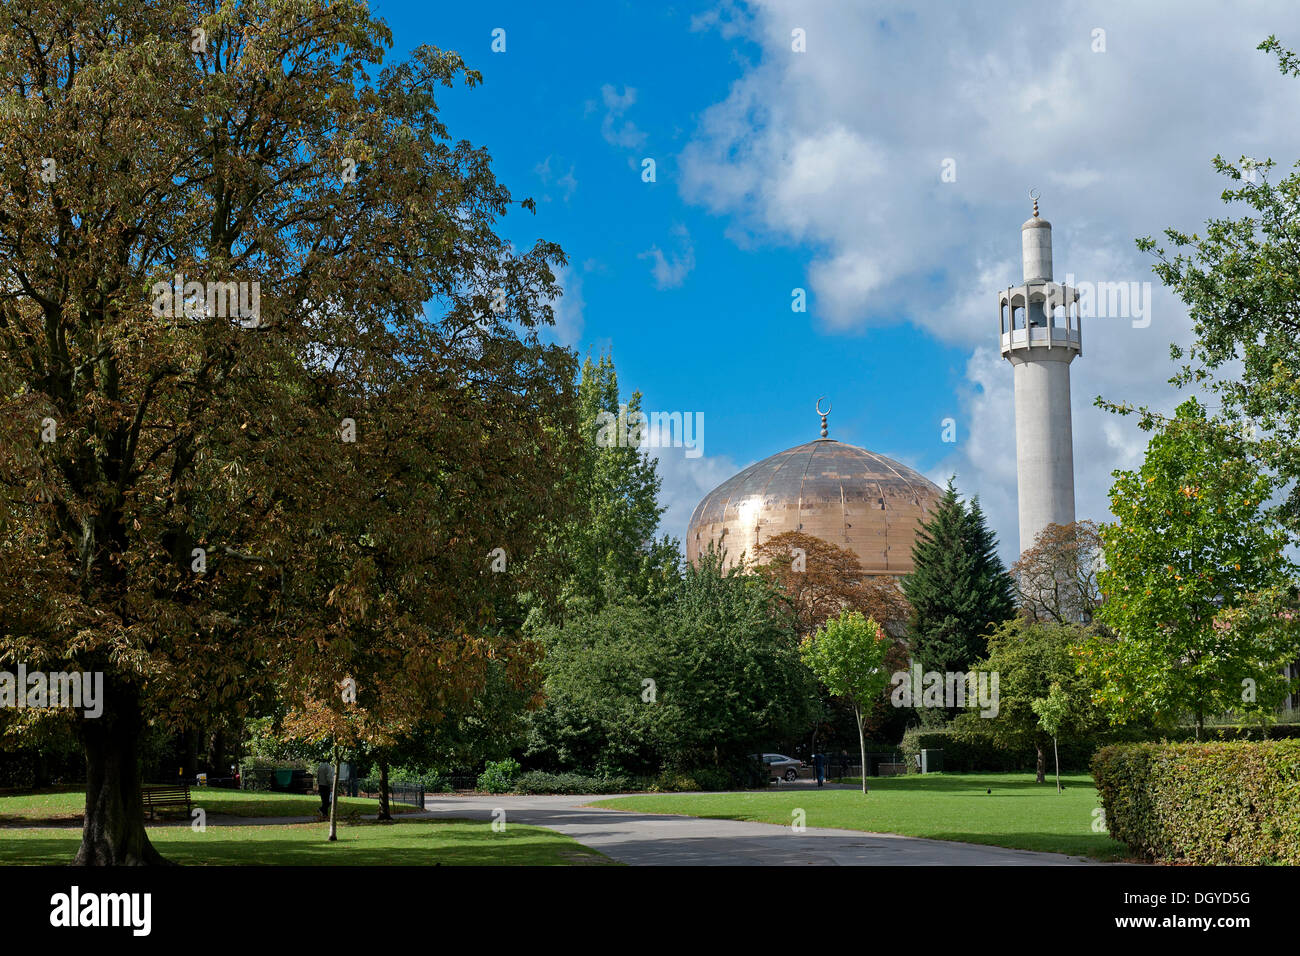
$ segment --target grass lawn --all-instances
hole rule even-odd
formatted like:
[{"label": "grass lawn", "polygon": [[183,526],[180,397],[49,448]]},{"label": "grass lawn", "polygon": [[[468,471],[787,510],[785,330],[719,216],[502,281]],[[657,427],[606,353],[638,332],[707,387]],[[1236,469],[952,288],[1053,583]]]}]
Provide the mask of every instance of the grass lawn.
[{"label": "grass lawn", "polygon": [[[503,832],[493,832],[489,822],[427,820],[339,826],[337,843],[326,841],[327,828],[324,823],[253,826],[211,826],[201,833],[186,827],[150,827],[149,836],[156,848],[168,859],[184,865],[504,865],[521,866],[570,865],[612,865],[612,860],[554,831],[509,823]],[[72,861],[80,841],[80,830],[42,828],[38,829],[0,829],[0,865],[66,865]]]},{"label": "grass lawn", "polygon": [[592,802],[593,806],[640,812],[742,820],[790,825],[794,809],[805,810],[807,826],[880,832],[1040,851],[1051,851],[1106,860],[1129,859],[1129,850],[1105,833],[1092,832],[1093,812],[1100,804],[1090,775],[1062,775],[1063,793],[1058,794],[1052,778],[1045,784],[1034,784],[1033,774],[926,774],[870,779],[865,797],[859,790],[778,790],[758,792],[665,794],[624,797]]},{"label": "grass lawn", "polygon": [[[308,816],[318,812],[321,798],[314,796],[195,787],[190,789],[193,805],[204,809],[208,816],[227,815],[245,817],[283,817]],[[7,796],[0,796],[0,826],[9,825],[69,824],[79,822],[84,814],[85,794],[80,790],[61,791]],[[339,802],[340,815],[356,809],[363,814],[378,813],[378,801],[373,799],[344,797]],[[418,808],[390,802],[390,811],[394,814],[417,811]]]}]

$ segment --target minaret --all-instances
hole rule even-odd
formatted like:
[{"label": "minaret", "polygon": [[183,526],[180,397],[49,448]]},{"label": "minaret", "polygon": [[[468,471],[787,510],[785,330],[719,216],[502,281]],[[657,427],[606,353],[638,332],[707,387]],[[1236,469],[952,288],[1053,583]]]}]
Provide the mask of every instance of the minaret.
[{"label": "minaret", "polygon": [[1020,550],[1032,548],[1039,533],[1050,523],[1069,524],[1075,520],[1070,389],[1070,363],[1082,353],[1077,290],[1053,282],[1051,224],[1039,216],[1037,193],[1031,189],[1033,216],[1022,227],[1023,284],[998,293],[1001,354],[1014,365],[1014,379]]}]

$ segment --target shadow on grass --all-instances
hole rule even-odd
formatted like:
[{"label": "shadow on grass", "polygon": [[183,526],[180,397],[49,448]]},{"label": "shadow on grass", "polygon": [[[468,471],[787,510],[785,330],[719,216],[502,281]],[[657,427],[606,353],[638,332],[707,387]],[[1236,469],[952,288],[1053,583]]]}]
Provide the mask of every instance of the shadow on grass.
[{"label": "shadow on grass", "polygon": [[[348,866],[424,866],[447,865],[485,866],[604,865],[612,863],[606,857],[556,833],[516,825],[499,834],[483,823],[448,823],[428,822],[340,827],[338,841],[328,842],[324,825],[306,824],[283,827],[213,828],[204,833],[151,831],[150,838],[163,857],[181,865]],[[68,865],[81,841],[79,832],[56,835],[28,832],[17,838],[0,839],[0,865]]]}]

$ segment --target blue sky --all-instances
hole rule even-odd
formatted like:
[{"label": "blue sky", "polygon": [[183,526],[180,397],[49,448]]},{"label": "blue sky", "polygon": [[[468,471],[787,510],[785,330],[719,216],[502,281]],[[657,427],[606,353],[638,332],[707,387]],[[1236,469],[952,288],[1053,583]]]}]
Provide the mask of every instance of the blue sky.
[{"label": "blue sky", "polygon": [[[396,57],[422,42],[457,51],[485,77],[480,88],[444,92],[439,101],[452,134],[490,150],[498,176],[518,198],[535,197],[539,213],[512,212],[502,229],[517,244],[556,240],[570,256],[557,336],[582,354],[611,350],[625,390],[640,389],[650,410],[704,413],[704,455],[690,460],[678,449],[661,450],[666,532],[682,538],[694,501],[744,465],[817,435],[816,398],[832,402],[831,435],[901,460],[939,482],[954,472],[964,493],[981,495],[1010,559],[1017,542],[1011,368],[996,355],[996,290],[1019,280],[1019,227],[1029,212],[1026,189],[1040,187],[1044,214],[1055,226],[1057,278],[1155,283],[1132,239],[1172,225],[1192,229],[1221,209],[1210,157],[1270,156],[1289,166],[1300,154],[1300,80],[1283,78],[1255,45],[1270,33],[1300,48],[1300,14],[1290,2],[1260,2],[1243,9],[1187,2],[947,5],[776,0],[682,4],[444,4],[373,0],[371,7],[394,31]],[[1136,428],[1092,407],[1095,395],[1173,407],[1167,345],[1189,338],[1186,315],[1158,286],[1150,291],[1150,323],[1109,316],[1085,324],[1085,354],[1073,367],[1078,516],[1105,519],[1110,470],[1135,465],[1144,443]],[[790,310],[795,287],[807,289],[807,312]],[[957,421],[957,442],[942,442],[943,419]],[[655,159],[656,182],[641,181],[645,157]],[[505,53],[490,49],[496,28],[505,29]],[[807,38],[802,53],[791,48],[795,29]]]}]

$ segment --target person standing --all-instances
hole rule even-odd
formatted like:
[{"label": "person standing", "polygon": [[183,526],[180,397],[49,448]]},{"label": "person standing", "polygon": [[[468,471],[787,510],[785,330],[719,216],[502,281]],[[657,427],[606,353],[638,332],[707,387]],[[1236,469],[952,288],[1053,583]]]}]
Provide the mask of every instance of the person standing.
[{"label": "person standing", "polygon": [[316,774],[318,790],[321,800],[321,816],[328,816],[330,807],[331,792],[333,779],[333,773],[332,766],[327,762],[318,763]]},{"label": "person standing", "polygon": [[825,779],[827,758],[825,754],[819,751],[813,757],[816,775],[817,787],[823,787]]}]

